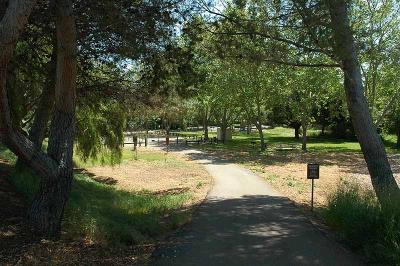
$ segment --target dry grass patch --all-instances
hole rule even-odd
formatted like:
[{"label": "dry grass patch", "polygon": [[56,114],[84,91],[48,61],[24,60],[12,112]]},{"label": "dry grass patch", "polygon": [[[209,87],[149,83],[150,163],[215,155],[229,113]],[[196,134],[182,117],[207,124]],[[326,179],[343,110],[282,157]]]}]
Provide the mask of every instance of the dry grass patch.
[{"label": "dry grass patch", "polygon": [[[308,153],[295,152],[286,154],[278,153],[266,156],[267,164],[260,162],[245,162],[244,165],[264,177],[271,185],[297,203],[304,206],[310,206],[311,181],[306,179],[307,167],[307,163],[312,162],[320,163],[320,179],[315,181],[315,202],[316,206],[325,206],[327,202],[327,197],[336,190],[340,182],[356,182],[366,188],[372,188],[370,178],[366,164],[361,153]],[[400,155],[390,155],[390,161],[397,180],[400,181]]]},{"label": "dry grass patch", "polygon": [[[167,155],[161,151],[139,150],[138,159],[134,160],[132,150],[124,150],[122,164],[113,166],[102,165],[99,161],[77,163],[82,168],[75,172],[75,178],[70,196],[66,208],[61,241],[42,241],[33,237],[23,224],[27,206],[37,188],[38,178],[28,171],[2,171],[13,167],[10,165],[4,166],[0,160],[0,197],[6,204],[0,204],[0,226],[0,265],[46,265],[73,264],[96,265],[100,264],[129,265],[145,265],[158,241],[165,235],[190,220],[193,208],[199,202],[205,198],[211,183],[211,178],[201,166],[184,157],[171,153]],[[18,205],[19,200],[23,201],[23,207]],[[9,185],[3,185],[2,181]],[[7,183],[12,182],[13,186]]]},{"label": "dry grass patch", "polygon": [[86,174],[88,174],[96,181],[114,185],[118,188],[129,191],[145,191],[158,194],[173,194],[187,192],[192,196],[192,200],[186,204],[188,205],[197,203],[203,200],[206,196],[211,184],[211,178],[207,172],[201,165],[189,160],[186,156],[173,153],[166,153],[162,151],[152,150],[147,150],[143,148],[138,150],[138,158],[115,166],[95,166],[86,168]]}]

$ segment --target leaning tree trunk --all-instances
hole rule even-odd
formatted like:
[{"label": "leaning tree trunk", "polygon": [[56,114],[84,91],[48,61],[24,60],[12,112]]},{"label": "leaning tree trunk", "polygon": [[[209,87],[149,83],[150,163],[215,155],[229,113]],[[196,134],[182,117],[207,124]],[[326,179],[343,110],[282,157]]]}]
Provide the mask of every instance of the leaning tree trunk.
[{"label": "leaning tree trunk", "polygon": [[7,68],[14,53],[17,41],[22,31],[26,25],[31,12],[36,4],[37,0],[6,1],[0,1],[0,69],[0,104],[0,140],[7,146],[12,139],[9,135],[14,132],[13,126],[11,122],[10,108],[7,93]]},{"label": "leaning tree trunk", "polygon": [[383,143],[374,126],[365,95],[362,79],[361,72],[348,15],[347,4],[347,0],[329,0],[327,2],[331,18],[331,26],[333,30],[333,35],[335,43],[334,50],[338,60],[341,62],[341,66],[344,74],[344,84],[349,112],[352,119],[353,126],[366,161],[374,189],[380,202],[383,203],[387,200],[396,200],[400,199],[400,191],[392,172]]},{"label": "leaning tree trunk", "polygon": [[58,163],[57,176],[53,178],[42,178],[39,190],[33,201],[29,213],[29,219],[35,230],[42,235],[52,237],[58,237],[60,233],[61,223],[65,205],[70,191],[73,177],[73,160],[72,162],[75,123],[76,73],[77,55],[75,22],[74,20],[73,9],[71,0],[56,0],[56,7],[57,54],[57,64],[55,94],[55,106],[50,131],[49,139],[48,154],[52,159]]},{"label": "leaning tree trunk", "polygon": [[[7,93],[7,74],[9,74],[7,70],[9,66],[12,57],[14,53],[17,41],[23,29],[27,23],[31,12],[37,1],[35,0],[7,1],[3,0],[0,3],[0,71],[1,77],[0,75],[1,91],[2,96],[6,97],[8,110],[5,110],[5,106],[3,103],[2,109],[0,129],[0,137],[4,139],[7,129],[8,117],[11,119],[10,105],[8,105],[9,99]],[[14,126],[10,124],[9,126]]]}]

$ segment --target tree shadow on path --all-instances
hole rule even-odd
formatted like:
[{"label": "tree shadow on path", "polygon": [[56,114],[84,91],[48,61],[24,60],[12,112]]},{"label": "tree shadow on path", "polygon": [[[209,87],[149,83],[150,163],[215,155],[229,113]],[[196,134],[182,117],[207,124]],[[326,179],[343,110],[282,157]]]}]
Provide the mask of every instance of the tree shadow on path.
[{"label": "tree shadow on path", "polygon": [[361,262],[335,242],[328,238],[320,231],[315,228],[288,199],[281,197],[258,195],[229,199],[210,198],[200,207],[192,223],[181,230],[162,245],[157,250],[153,255],[153,265],[361,265]]}]

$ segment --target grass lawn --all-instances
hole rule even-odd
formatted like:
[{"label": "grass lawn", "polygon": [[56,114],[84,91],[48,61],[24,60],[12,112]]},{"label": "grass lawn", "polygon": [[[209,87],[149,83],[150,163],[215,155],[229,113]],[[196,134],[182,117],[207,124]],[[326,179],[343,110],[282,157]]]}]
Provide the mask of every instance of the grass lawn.
[{"label": "grass lawn", "polygon": [[[122,149],[122,154],[121,161],[119,164],[123,165],[130,162],[135,161],[144,161],[149,163],[154,162],[154,163],[159,162],[167,161],[171,163],[179,164],[179,160],[174,157],[168,156],[166,153],[158,151],[142,149],[138,148],[138,152],[133,151],[133,147],[126,147]],[[74,154],[74,162],[76,167],[83,168],[91,167],[96,166],[108,166],[112,165],[111,161],[111,155],[107,153],[100,155],[95,159],[90,159],[90,158],[86,161],[82,160],[77,154]]]},{"label": "grass lawn", "polygon": [[[355,140],[336,139],[328,135],[322,136],[320,130],[313,129],[309,129],[308,134],[307,149],[311,152],[361,152],[359,143]],[[227,150],[246,151],[250,152],[259,150],[259,134],[253,130],[250,134],[243,132],[234,132],[231,141],[229,141],[225,144],[208,145],[207,148],[215,150]],[[294,139],[294,129],[281,127],[276,127],[276,128],[264,130],[264,135],[267,145],[269,151],[273,150],[278,145],[284,145],[293,144],[297,145],[300,150],[301,146],[301,139]],[[396,142],[396,136],[392,135],[384,135],[384,142],[387,149],[388,153],[397,153],[400,151],[395,148]],[[193,132],[178,132],[183,136],[196,136],[200,137],[204,133],[201,131],[195,131]],[[209,137],[215,136],[216,132],[211,132]],[[252,142],[256,142],[255,146]]]},{"label": "grass lawn", "polygon": [[[130,262],[136,261],[138,257],[142,259],[150,254],[157,239],[190,220],[192,212],[192,207],[205,197],[210,184],[210,178],[202,167],[172,154],[166,154],[161,151],[139,150],[137,160],[131,149],[124,149],[122,161],[120,165],[107,166],[108,158],[84,162],[78,158],[74,158],[75,164],[79,167],[75,171],[73,186],[66,208],[63,223],[62,241],[49,248],[29,248],[24,254],[28,257],[37,258],[35,254],[27,255],[31,253],[45,253],[44,257],[49,257],[53,260],[58,256],[70,256],[80,260],[74,253],[81,254],[80,250],[70,246],[75,241],[84,241],[84,250],[94,244],[100,245],[98,250],[92,255],[97,259],[102,256],[104,250],[110,247],[124,246],[127,253],[130,246],[145,247],[144,251],[132,252],[130,256],[124,258]],[[30,202],[38,186],[38,178],[28,170],[22,170],[13,169],[9,179],[24,197],[26,202]],[[0,148],[0,159],[13,163],[17,160],[14,155],[5,148]],[[27,264],[34,263],[28,259]],[[53,250],[50,255],[47,249]],[[87,260],[90,265],[92,260]],[[71,252],[61,249],[67,249]]]}]

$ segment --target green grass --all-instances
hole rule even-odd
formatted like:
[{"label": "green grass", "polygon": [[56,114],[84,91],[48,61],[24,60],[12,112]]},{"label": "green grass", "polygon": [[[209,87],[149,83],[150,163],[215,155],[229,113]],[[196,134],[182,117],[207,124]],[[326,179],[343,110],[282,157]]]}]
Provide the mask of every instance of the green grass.
[{"label": "green grass", "polygon": [[[190,219],[190,211],[182,208],[184,203],[188,202],[191,198],[191,193],[182,193],[157,195],[149,192],[131,192],[118,189],[112,186],[97,182],[83,173],[75,172],[72,190],[66,208],[63,224],[63,237],[70,239],[86,238],[100,243],[115,244],[127,244],[147,242],[177,227]],[[14,169],[11,174],[10,180],[29,203],[38,189],[38,178],[28,169],[18,170]],[[169,161],[176,161],[176,165],[172,163],[173,167],[184,163],[169,157],[165,163],[165,155],[158,152],[139,153],[139,160],[151,163],[172,165]],[[16,158],[10,151],[0,146],[0,158],[15,162]],[[123,163],[133,159],[133,152],[129,150],[123,150]],[[97,165],[103,163],[99,160],[86,163],[78,161],[81,167],[91,164]]]},{"label": "green grass", "polygon": [[[104,165],[111,165],[115,164],[114,161],[113,155],[109,152],[104,152],[100,154],[98,154],[96,158],[88,158],[87,160],[83,160],[79,155],[79,153],[75,152],[74,153],[74,157],[73,159],[76,166],[82,168],[93,166]],[[127,149],[123,149],[121,159],[119,163],[123,163],[134,160],[134,153],[131,151]]]},{"label": "green grass", "polygon": [[[183,167],[187,166],[181,161],[172,156],[170,156],[165,152],[146,150],[141,150],[139,149],[137,153],[130,148],[122,148],[122,156],[120,164],[123,164],[135,161],[139,161],[151,163],[156,167],[157,166],[163,167],[167,166],[174,167]],[[111,155],[107,153],[105,153],[95,159],[90,159],[86,161],[82,160],[77,154],[74,154],[74,163],[76,167],[80,168],[84,168],[96,166],[102,166],[113,165]]]},{"label": "green grass", "polygon": [[[308,134],[307,149],[311,152],[361,152],[359,143],[355,140],[338,139],[328,135],[321,135],[320,130],[314,129],[309,129]],[[219,144],[207,145],[206,148],[214,150],[223,150],[244,151],[255,152],[259,151],[260,142],[258,133],[253,131],[249,135],[245,132],[233,132],[233,139],[224,144]],[[296,144],[300,150],[301,144],[301,139],[294,139],[294,129],[281,127],[276,127],[276,128],[264,130],[264,136],[268,147],[271,151],[276,146],[281,144],[285,145]],[[391,135],[385,135],[384,137],[386,148],[389,153],[397,153],[400,151],[395,148],[395,136]],[[198,131],[199,132],[180,132],[183,134],[201,136],[202,132]],[[252,142],[256,142],[255,146]]]},{"label": "green grass", "polygon": [[335,193],[330,196],[327,208],[323,213],[327,223],[338,230],[343,238],[350,247],[364,255],[372,265],[400,265],[400,206],[396,203],[392,203],[388,204],[382,208],[379,204],[373,192],[362,189],[356,184],[343,183]]},{"label": "green grass", "polygon": [[17,159],[17,158],[10,150],[6,148],[2,145],[0,143],[0,159],[2,159],[8,161],[12,163],[15,163]]},{"label": "green grass", "polygon": [[[90,239],[97,242],[111,244],[129,244],[145,242],[163,234],[187,221],[190,215],[187,211],[182,211],[183,204],[192,198],[190,194],[186,193],[161,195],[157,195],[146,192],[130,192],[117,189],[112,186],[99,183],[93,180],[86,175],[76,172],[69,200],[67,203],[63,225],[64,237],[73,239],[80,238]],[[26,198],[29,203],[32,199],[34,194],[38,186],[38,181],[36,177],[28,171],[14,171],[10,179],[14,183],[16,187]]]}]

